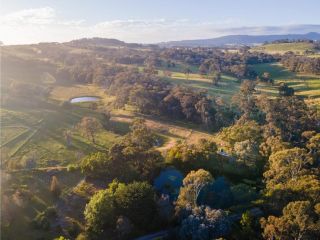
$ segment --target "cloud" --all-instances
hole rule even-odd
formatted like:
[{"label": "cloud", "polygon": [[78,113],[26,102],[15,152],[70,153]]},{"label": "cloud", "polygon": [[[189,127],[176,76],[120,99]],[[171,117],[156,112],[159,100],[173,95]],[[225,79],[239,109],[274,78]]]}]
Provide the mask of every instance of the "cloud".
[{"label": "cloud", "polygon": [[48,24],[53,23],[55,16],[55,10],[52,8],[48,7],[44,7],[42,8],[34,8],[26,9],[11,13],[6,15],[1,18],[0,23],[2,25],[7,24],[5,25],[10,25],[14,26],[22,24],[24,25],[28,24]]},{"label": "cloud", "polygon": [[86,28],[84,27],[85,21],[81,19],[77,20],[63,20],[59,18],[55,10],[50,7],[43,7],[41,8],[33,8],[17,11],[0,17],[0,40],[6,44],[23,44],[43,42],[64,41],[71,39],[83,37]]},{"label": "cloud", "polygon": [[195,39],[210,38],[232,34],[246,34],[250,35],[265,34],[280,34],[295,33],[320,32],[320,25],[299,25],[277,26],[261,26],[237,27],[240,19],[228,18],[213,22],[207,21],[194,21],[187,19],[178,19],[174,20],[162,19],[132,19],[104,21],[88,25],[84,19],[62,19],[52,7],[43,7],[41,8],[33,8],[17,11],[0,17],[0,40],[7,44],[21,44],[56,41],[61,42],[86,37],[96,37],[115,38],[129,42],[154,43],[164,41]]}]

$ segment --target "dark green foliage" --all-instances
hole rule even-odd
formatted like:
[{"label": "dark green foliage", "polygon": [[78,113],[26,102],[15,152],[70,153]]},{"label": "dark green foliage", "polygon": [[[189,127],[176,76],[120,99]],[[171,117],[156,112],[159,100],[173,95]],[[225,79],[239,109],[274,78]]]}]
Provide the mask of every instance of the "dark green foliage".
[{"label": "dark green foliage", "polygon": [[117,178],[120,180],[128,182],[134,180],[152,180],[162,166],[163,162],[163,158],[159,152],[153,148],[156,142],[156,137],[152,131],[145,126],[143,119],[136,119],[131,128],[132,131],[125,136],[120,142],[113,145],[107,153],[97,152],[86,157],[81,161],[80,168],[85,175],[98,178]]},{"label": "dark green foliage", "polygon": [[233,195],[234,204],[242,204],[249,203],[254,200],[258,197],[258,194],[255,189],[245,184],[241,183],[233,186],[231,186],[232,195]]},{"label": "dark green foliage", "polygon": [[245,240],[250,239],[260,239],[260,225],[258,219],[251,214],[250,211],[247,211],[242,214],[240,222],[240,232],[236,235],[237,239],[241,239]]},{"label": "dark green foliage", "polygon": [[233,102],[238,106],[240,110],[242,115],[239,121],[242,123],[248,121],[253,120],[258,122],[262,122],[263,121],[263,117],[262,113],[258,107],[257,104],[257,98],[255,94],[256,92],[256,82],[251,80],[245,80],[241,83],[239,92],[232,98]]},{"label": "dark green foliage", "polygon": [[231,192],[230,185],[225,179],[224,177],[219,177],[211,183],[204,186],[199,193],[197,200],[197,204],[200,205],[205,205],[215,209],[224,209],[231,206],[234,202],[233,197],[233,193]]},{"label": "dark green foliage", "polygon": [[34,228],[45,230],[49,230],[50,228],[50,223],[56,216],[57,215],[55,207],[48,207],[45,211],[41,212],[33,219],[31,223]]},{"label": "dark green foliage", "polygon": [[156,141],[155,135],[148,129],[142,120],[136,120],[131,129],[133,131],[126,135],[122,141],[113,145],[109,151],[109,155],[111,163],[110,170],[113,177],[124,181],[141,180],[147,180],[151,181],[159,171],[163,164],[163,159],[159,151],[155,150],[153,147]]},{"label": "dark green foliage", "polygon": [[110,168],[111,162],[108,155],[105,153],[100,152],[96,152],[89,155],[82,159],[80,164],[80,168],[82,172],[83,173],[87,176],[94,177],[107,177],[110,173]]},{"label": "dark green foliage", "polygon": [[114,193],[114,198],[117,209],[117,213],[124,216],[128,217],[133,223],[133,224],[139,228],[141,225],[144,228],[152,223],[154,217],[156,212],[155,197],[155,193],[151,185],[145,182],[134,182],[125,186],[120,184]]},{"label": "dark green foliage", "polygon": [[116,210],[112,193],[108,190],[101,190],[94,195],[90,200],[90,201],[86,206],[84,214],[86,222],[86,231],[88,235],[91,239],[100,239],[103,235],[104,237],[108,228],[114,228],[115,226],[116,214]]},{"label": "dark green foliage", "polygon": [[290,87],[285,83],[280,83],[279,88],[278,86],[279,96],[284,97],[293,96],[294,94],[294,89]]},{"label": "dark green foliage", "polygon": [[[156,213],[155,193],[151,185],[145,182],[136,182],[126,185],[117,181],[113,181],[106,190],[101,190],[95,194],[87,205],[84,213],[86,222],[86,231],[90,238],[95,239],[100,239],[107,236],[111,237],[122,233],[118,232],[125,227],[123,221],[127,222],[126,230],[132,222],[136,229],[146,229],[153,227],[150,225],[153,221]],[[129,221],[123,220],[121,225],[118,220],[122,216]],[[117,225],[118,230],[114,231]]]}]

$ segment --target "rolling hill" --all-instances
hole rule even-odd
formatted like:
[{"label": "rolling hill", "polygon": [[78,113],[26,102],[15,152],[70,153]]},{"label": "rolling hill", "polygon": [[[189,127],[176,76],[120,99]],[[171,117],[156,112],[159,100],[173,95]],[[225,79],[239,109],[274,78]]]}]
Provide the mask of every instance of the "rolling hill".
[{"label": "rolling hill", "polygon": [[188,47],[213,47],[229,45],[254,45],[261,44],[265,42],[269,42],[284,39],[292,40],[307,39],[320,41],[320,33],[312,32],[306,34],[297,34],[275,35],[229,35],[215,38],[207,39],[189,40],[175,41],[165,42],[159,43],[160,46],[167,47],[181,46]]}]

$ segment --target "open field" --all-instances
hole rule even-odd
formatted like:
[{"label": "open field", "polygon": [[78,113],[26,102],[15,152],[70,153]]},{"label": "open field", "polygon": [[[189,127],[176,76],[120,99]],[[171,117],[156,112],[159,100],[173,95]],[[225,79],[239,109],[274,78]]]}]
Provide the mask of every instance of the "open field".
[{"label": "open field", "polygon": [[112,116],[111,120],[120,123],[131,123],[135,117],[143,117],[146,121],[146,125],[151,129],[159,136],[164,140],[164,143],[157,149],[163,153],[164,153],[171,147],[172,147],[179,141],[185,141],[190,144],[194,144],[198,142],[201,138],[209,139],[213,138],[211,134],[202,130],[197,126],[193,124],[188,124],[177,121],[170,121],[165,118],[156,118],[139,114],[134,113],[130,111],[124,110],[115,110],[112,112]]},{"label": "open field", "polygon": [[[271,74],[271,78],[275,80],[275,85],[281,82],[284,82],[295,89],[295,93],[296,95],[305,97],[307,102],[314,104],[320,105],[320,76],[314,75],[301,74],[297,74],[290,72],[284,68],[279,64],[259,64],[255,65],[252,65],[252,67],[260,76],[264,72],[268,72]],[[277,87],[261,83],[258,86],[258,90],[262,92],[275,97],[278,93]]]},{"label": "open field", "polygon": [[210,76],[203,76],[196,73],[192,73],[187,76],[186,74],[178,72],[172,72],[171,78],[168,78],[170,82],[174,84],[187,86],[199,91],[207,91],[209,95],[216,97],[221,98],[226,101],[229,102],[234,94],[239,90],[240,83],[238,82],[236,78],[224,74],[221,76],[221,80],[217,86],[213,85]]},{"label": "open field", "polygon": [[314,51],[314,46],[312,43],[302,42],[296,42],[292,43],[272,43],[256,47],[251,50],[254,51],[258,51],[274,54],[278,53],[279,54],[283,54],[290,51],[300,55],[305,53],[307,51]]},{"label": "open field", "polygon": [[[275,85],[273,86],[267,84],[261,83],[258,84],[257,88],[260,92],[268,95],[272,97],[278,95],[277,83],[286,82],[289,86],[294,88],[296,95],[305,97],[307,102],[312,105],[320,106],[320,76],[304,74],[298,74],[288,71],[278,63],[267,63],[265,64],[259,64],[251,65],[251,68],[259,74],[257,75],[261,75],[265,72],[269,72],[275,81]],[[234,94],[236,94],[239,89],[240,84],[236,78],[223,74],[220,82],[218,86],[214,86],[211,81],[210,76],[199,75],[195,69],[191,74],[187,75],[182,72],[175,71],[171,71],[171,76],[167,78],[171,83],[186,86],[201,91],[207,91],[212,96],[222,98],[225,102],[229,102]],[[158,75],[163,75],[161,70]]]},{"label": "open field", "polygon": [[[101,117],[89,109],[85,109],[74,106],[72,110],[65,110],[58,106],[52,106],[52,109],[18,110],[12,110],[2,109],[3,115],[9,117],[13,114],[17,116],[9,122],[5,121],[4,124],[20,124],[19,126],[30,129],[24,134],[20,134],[17,138],[13,139],[4,146],[2,150],[7,153],[7,158],[9,158],[13,161],[20,161],[20,159],[36,152],[37,167],[41,167],[59,165],[66,165],[74,162],[82,155],[94,151],[107,148],[119,138],[119,134],[113,131],[113,129],[108,130],[102,129],[97,135],[96,140],[96,144],[92,144],[90,140],[80,134],[74,127],[80,120],[84,116],[92,116]],[[67,130],[72,131],[71,146],[68,147],[63,133]],[[31,125],[22,117],[25,115],[30,115],[39,121]]]}]

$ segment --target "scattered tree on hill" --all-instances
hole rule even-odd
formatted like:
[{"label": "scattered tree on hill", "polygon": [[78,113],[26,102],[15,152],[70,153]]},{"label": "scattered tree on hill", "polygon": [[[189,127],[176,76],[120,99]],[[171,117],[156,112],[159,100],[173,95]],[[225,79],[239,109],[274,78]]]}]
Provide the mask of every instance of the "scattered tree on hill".
[{"label": "scattered tree on hill", "polygon": [[61,193],[61,188],[57,177],[56,176],[52,176],[51,181],[50,187],[50,191],[55,197],[59,197]]},{"label": "scattered tree on hill", "polygon": [[83,158],[80,163],[80,167],[82,172],[83,173],[87,176],[98,178],[103,178],[107,177],[110,173],[111,162],[109,156],[105,153],[100,152],[96,152],[89,155]]},{"label": "scattered tree on hill", "polygon": [[268,72],[264,72],[261,77],[257,77],[257,78],[259,81],[271,84],[275,83],[273,82],[275,81],[271,78],[271,74]]},{"label": "scattered tree on hill", "polygon": [[95,136],[99,129],[101,129],[101,124],[99,120],[93,117],[83,117],[77,126],[80,131],[89,138],[91,138],[92,142],[95,143]]},{"label": "scattered tree on hill", "polygon": [[280,83],[278,90],[279,92],[279,96],[286,97],[295,95],[294,94],[294,89],[290,87],[285,83],[281,82],[283,83]]},{"label": "scattered tree on hill", "polygon": [[199,72],[201,75],[205,75],[208,73],[208,69],[209,70],[207,65],[205,64],[201,64],[199,68]]},{"label": "scattered tree on hill", "polygon": [[191,69],[188,67],[187,66],[184,70],[184,74],[185,74],[188,81],[190,74],[191,73],[192,73]]},{"label": "scattered tree on hill", "polygon": [[247,211],[242,214],[240,222],[241,230],[241,239],[257,239],[259,238],[259,234],[257,232],[255,228],[257,224],[258,220],[257,222],[254,217],[250,212],[251,211]]},{"label": "scattered tree on hill", "polygon": [[221,80],[221,73],[219,72],[214,72],[212,79],[213,86],[214,84],[216,87]]},{"label": "scattered tree on hill", "polygon": [[239,93],[235,95],[232,99],[234,103],[238,105],[241,111],[242,115],[240,121],[257,120],[259,120],[259,115],[260,113],[256,103],[257,103],[257,100],[255,95],[256,89],[255,91],[256,84],[254,81],[246,80],[241,83]]},{"label": "scattered tree on hill", "polygon": [[71,131],[69,130],[65,130],[63,133],[66,141],[67,147],[70,147],[72,145],[71,140]]},{"label": "scattered tree on hill", "polygon": [[104,125],[108,125],[110,123],[111,115],[111,111],[107,109],[105,109],[105,110],[101,112],[101,113],[103,117]]}]

